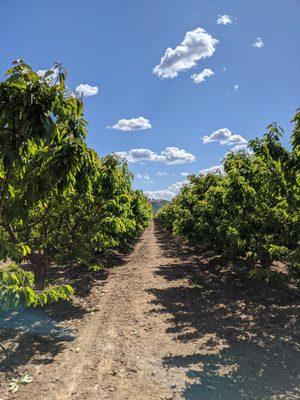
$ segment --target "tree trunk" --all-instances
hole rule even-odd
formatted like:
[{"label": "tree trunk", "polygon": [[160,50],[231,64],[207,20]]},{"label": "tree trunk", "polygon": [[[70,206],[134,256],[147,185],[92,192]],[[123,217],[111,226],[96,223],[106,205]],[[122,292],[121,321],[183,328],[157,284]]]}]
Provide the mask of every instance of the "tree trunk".
[{"label": "tree trunk", "polygon": [[35,289],[39,291],[41,291],[45,289],[46,285],[46,281],[48,262],[47,257],[44,255],[39,253],[35,253],[31,255],[30,260],[31,261],[34,273],[35,281]]},{"label": "tree trunk", "polygon": [[263,254],[261,257],[261,264],[263,268],[264,269],[268,271],[270,271],[270,268],[272,263],[271,258],[269,254]]}]

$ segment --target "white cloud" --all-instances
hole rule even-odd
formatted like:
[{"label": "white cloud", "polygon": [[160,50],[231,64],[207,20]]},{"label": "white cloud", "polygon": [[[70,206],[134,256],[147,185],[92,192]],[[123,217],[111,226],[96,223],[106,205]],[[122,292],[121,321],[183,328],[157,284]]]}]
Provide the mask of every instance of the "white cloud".
[{"label": "white cloud", "polygon": [[119,152],[115,152],[114,154],[119,157],[119,158],[123,160],[127,159],[127,152],[123,151]]},{"label": "white cloud", "polygon": [[217,24],[226,25],[224,26],[231,24],[232,24],[233,20],[233,17],[230,16],[225,14],[226,15],[219,15],[218,19],[217,20]]},{"label": "white cloud", "polygon": [[257,37],[255,41],[252,45],[253,47],[258,48],[262,48],[264,45],[264,43],[260,37]]},{"label": "white cloud", "polygon": [[184,185],[188,183],[188,181],[184,180],[186,181],[176,182],[171,185],[166,189],[154,191],[146,191],[147,196],[152,199],[161,199],[170,200],[176,196]]},{"label": "white cloud", "polygon": [[190,175],[188,172],[183,172],[179,173],[182,174],[180,175],[186,177]]},{"label": "white cloud", "polygon": [[145,193],[150,199],[159,200],[161,199],[170,201],[174,196],[175,198],[175,193],[166,189],[164,190],[150,191],[146,191]]},{"label": "white cloud", "polygon": [[239,145],[234,146],[232,149],[229,150],[232,152],[246,151],[247,149],[247,144],[241,144]]},{"label": "white cloud", "polygon": [[206,78],[214,75],[215,73],[210,69],[205,68],[203,71],[198,74],[195,74],[191,75],[191,77],[197,85],[198,84],[204,82]]},{"label": "white cloud", "polygon": [[150,150],[141,148],[142,149],[132,149],[127,152],[117,152],[116,154],[122,158],[124,158],[129,162],[136,162],[148,160],[151,161],[159,161],[158,158],[159,157],[157,154]]},{"label": "white cloud", "polygon": [[175,194],[179,193],[180,189],[186,184],[189,182],[187,180],[183,180],[185,181],[176,182],[170,185],[167,189],[175,193]]},{"label": "white cloud", "polygon": [[139,179],[149,183],[154,183],[151,179],[149,175],[147,174],[139,174],[139,173],[135,176]]},{"label": "white cloud", "polygon": [[247,143],[247,141],[244,137],[240,135],[234,134],[227,128],[221,128],[209,135],[204,136],[203,139],[204,144],[210,143],[213,142],[217,142],[221,144],[222,145],[230,145],[243,144]]},{"label": "white cloud", "polygon": [[233,87],[235,91],[238,91],[239,89],[239,85],[237,84],[235,84],[234,87]]},{"label": "white cloud", "polygon": [[168,174],[164,171],[158,171],[157,174],[158,176],[163,177],[161,176],[165,176]]},{"label": "white cloud", "polygon": [[253,153],[251,149],[249,148],[248,148],[247,144],[240,144],[233,147],[233,148],[226,152],[226,153],[224,157],[225,159],[227,155],[233,152],[234,153],[242,152],[246,154],[251,154]]},{"label": "white cloud", "polygon": [[188,163],[192,162],[196,160],[196,157],[192,154],[187,152],[183,149],[180,149],[176,147],[166,147],[164,151],[161,152],[161,154],[164,159],[166,164],[179,164]]},{"label": "white cloud", "polygon": [[79,84],[75,89],[75,91],[76,95],[84,97],[90,97],[98,94],[99,90],[97,86],[91,86],[87,84]]},{"label": "white cloud", "polygon": [[140,117],[129,119],[120,119],[116,124],[111,127],[107,127],[114,129],[124,131],[133,131],[144,130],[152,128],[151,124],[149,120],[141,116]]},{"label": "white cloud", "polygon": [[210,173],[213,174],[222,174],[224,173],[224,169],[222,165],[215,165],[217,166],[213,166],[206,169],[200,170],[199,174],[201,175],[205,175]]},{"label": "white cloud", "polygon": [[[49,85],[54,85],[56,82],[58,78],[59,72],[59,68],[55,66],[48,70],[41,70],[43,69],[36,71],[37,75],[44,79],[48,84]],[[51,70],[51,74],[50,74],[46,77],[45,78],[45,74],[49,72],[49,74]]]},{"label": "white cloud", "polygon": [[177,76],[179,72],[185,71],[195,66],[200,59],[211,57],[214,53],[218,40],[214,38],[202,28],[198,28],[194,30],[186,33],[183,41],[175,49],[169,48],[166,51],[159,64],[153,70],[154,73],[163,78],[173,78]]},{"label": "white cloud", "polygon": [[158,154],[148,149],[132,149],[127,152],[118,152],[114,154],[118,155],[120,158],[125,159],[129,162],[138,162],[145,161],[162,162],[170,165],[175,164],[182,164],[192,162],[196,160],[196,157],[192,154],[187,152],[183,149],[180,149],[176,147],[167,147]]},{"label": "white cloud", "polygon": [[225,68],[224,66],[222,69],[223,72],[226,72],[227,70],[226,66]]},{"label": "white cloud", "polygon": [[[59,66],[54,66],[49,70],[45,70],[41,69],[36,72],[41,78],[45,79],[45,80],[48,84],[52,86],[53,85],[57,82],[60,69]],[[98,94],[99,90],[97,86],[91,86],[87,84],[80,84],[75,88],[75,94],[74,93],[74,92],[70,93],[72,96],[79,95],[77,96],[89,97]],[[51,74],[47,74],[51,71],[52,72]],[[45,77],[46,74],[49,75]]]}]

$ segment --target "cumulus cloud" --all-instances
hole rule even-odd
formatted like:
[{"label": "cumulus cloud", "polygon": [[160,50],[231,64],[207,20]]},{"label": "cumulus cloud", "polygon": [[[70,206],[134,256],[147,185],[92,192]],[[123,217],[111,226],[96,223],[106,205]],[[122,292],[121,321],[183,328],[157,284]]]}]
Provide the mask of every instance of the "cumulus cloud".
[{"label": "cumulus cloud", "polygon": [[172,184],[168,187],[168,191],[169,190],[175,193],[175,194],[179,193],[180,189],[186,184],[189,182],[187,180],[183,180],[185,181],[176,182]]},{"label": "cumulus cloud", "polygon": [[146,194],[149,198],[154,199],[159,199],[170,200],[176,196],[179,192],[180,190],[188,181],[184,180],[186,181],[176,182],[171,185],[166,189],[154,191],[147,191]]},{"label": "cumulus cloud", "polygon": [[164,171],[158,171],[157,174],[158,176],[163,177],[161,176],[165,176],[168,174]]},{"label": "cumulus cloud", "polygon": [[210,168],[200,170],[199,174],[201,175],[205,175],[210,173],[211,174],[222,174],[224,173],[224,169],[222,165],[215,165],[217,166],[208,167]]},{"label": "cumulus cloud", "polygon": [[252,45],[253,47],[257,48],[261,48],[265,45],[264,44],[263,40],[259,37],[257,37],[255,41]]},{"label": "cumulus cloud", "polygon": [[123,160],[127,160],[127,152],[123,151],[118,152],[112,153],[114,154],[119,157],[119,158]]},{"label": "cumulus cloud", "polygon": [[149,160],[150,161],[159,161],[158,158],[159,156],[151,150],[147,149],[139,148],[141,149],[132,149],[127,152],[117,152],[116,154],[122,158],[126,159],[129,162],[137,162]]},{"label": "cumulus cloud", "polygon": [[242,144],[238,145],[235,146],[231,149],[229,150],[233,152],[246,151],[247,149],[247,144]]},{"label": "cumulus cloud", "polygon": [[225,159],[227,155],[233,152],[234,153],[242,152],[247,154],[251,154],[253,153],[251,149],[250,148],[249,149],[247,144],[240,144],[233,147],[233,148],[226,152],[226,153],[224,157]]},{"label": "cumulus cloud", "polygon": [[[60,71],[60,69],[59,65],[57,65],[48,70],[41,69],[35,72],[42,78],[51,86],[55,84],[58,80],[58,76]],[[79,84],[75,89],[75,91],[70,93],[73,96],[78,95],[76,96],[88,97],[93,96],[98,94],[99,90],[97,86],[91,86],[87,84]]]},{"label": "cumulus cloud", "polygon": [[146,161],[161,162],[171,165],[174,164],[180,164],[189,163],[195,161],[196,157],[192,154],[185,151],[184,149],[180,149],[176,147],[167,147],[159,153],[155,153],[149,149],[142,149],[144,148],[136,149],[132,149],[127,152],[120,152],[114,153],[121,158],[133,163],[136,162]]},{"label": "cumulus cloud", "polygon": [[[44,79],[50,85],[54,85],[56,82],[58,78],[59,72],[59,68],[56,66],[55,66],[49,70],[45,70],[41,69],[36,72],[38,76],[39,76]],[[47,75],[47,76],[44,75],[48,74]]]},{"label": "cumulus cloud", "polygon": [[234,87],[233,87],[235,91],[238,91],[239,89],[239,85],[237,84],[235,84]]},{"label": "cumulus cloud", "polygon": [[161,152],[161,154],[164,159],[166,164],[181,164],[188,163],[192,162],[196,160],[196,157],[192,154],[187,152],[183,149],[180,149],[176,147],[166,147],[166,149],[165,150]]},{"label": "cumulus cloud", "polygon": [[188,172],[183,172],[179,173],[182,174],[180,175],[186,177],[190,175]]},{"label": "cumulus cloud", "polygon": [[221,25],[225,25],[225,26],[233,23],[233,17],[230,16],[225,14],[226,15],[219,15],[218,19],[217,20],[217,24]]},{"label": "cumulus cloud", "polygon": [[153,70],[153,72],[162,78],[175,78],[179,72],[185,71],[195,66],[200,59],[204,59],[213,55],[215,51],[218,40],[214,38],[202,28],[198,28],[194,30],[186,33],[183,41],[175,49],[169,48],[166,51],[160,62]]},{"label": "cumulus cloud", "polygon": [[146,191],[145,194],[151,199],[157,200],[161,200],[161,199],[170,201],[175,195],[173,192],[166,189],[164,190],[150,191]]},{"label": "cumulus cloud", "polygon": [[232,145],[243,144],[247,143],[247,141],[244,137],[240,135],[234,134],[227,128],[221,128],[209,135],[204,136],[203,139],[204,144],[210,143],[213,142],[217,142],[221,144],[222,145]]},{"label": "cumulus cloud", "polygon": [[139,173],[135,176],[139,179],[149,183],[154,183],[151,179],[149,175],[147,174],[139,174]]},{"label": "cumulus cloud", "polygon": [[191,77],[197,85],[198,84],[203,82],[207,79],[206,78],[214,75],[214,72],[210,69],[205,68],[203,71],[198,74],[195,74],[191,75]]},{"label": "cumulus cloud", "polygon": [[141,116],[140,117],[129,119],[121,119],[114,125],[110,127],[110,125],[108,128],[124,131],[133,131],[144,130],[152,128],[151,124],[149,120]]},{"label": "cumulus cloud", "polygon": [[91,86],[87,84],[79,84],[75,89],[75,91],[76,95],[84,97],[90,97],[98,94],[99,90],[97,86]]}]

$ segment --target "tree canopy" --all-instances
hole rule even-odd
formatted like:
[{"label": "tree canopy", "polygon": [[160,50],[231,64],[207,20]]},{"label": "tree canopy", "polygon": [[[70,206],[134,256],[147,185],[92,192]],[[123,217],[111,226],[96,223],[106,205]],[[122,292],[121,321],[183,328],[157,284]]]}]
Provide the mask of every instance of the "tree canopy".
[{"label": "tree canopy", "polygon": [[[33,267],[36,289],[45,290],[48,266],[53,262],[78,262],[88,265],[95,262],[97,255],[102,254],[114,247],[118,247],[141,232],[147,224],[151,216],[151,207],[143,193],[132,189],[132,177],[126,164],[113,155],[101,159],[93,150],[89,149],[86,142],[87,124],[83,114],[83,101],[67,89],[65,82],[66,74],[61,65],[56,65],[41,77],[21,60],[17,60],[7,72],[7,79],[0,83],[0,259],[9,259],[20,265],[25,261],[29,261]],[[7,275],[2,275],[2,281],[7,279]],[[31,277],[26,282],[32,284]]]}]

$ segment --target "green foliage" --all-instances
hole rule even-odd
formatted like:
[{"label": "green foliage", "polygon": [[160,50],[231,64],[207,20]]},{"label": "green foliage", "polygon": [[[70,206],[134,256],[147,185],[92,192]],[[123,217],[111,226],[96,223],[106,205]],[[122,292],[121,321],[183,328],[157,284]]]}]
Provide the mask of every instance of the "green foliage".
[{"label": "green foliage", "polygon": [[[75,186],[80,179],[80,173],[94,162],[93,155],[85,144],[86,123],[83,117],[83,105],[81,100],[69,94],[65,87],[65,73],[59,64],[55,66],[59,76],[56,81],[51,83],[47,77],[42,78],[20,59],[7,71],[7,79],[0,83],[0,236],[0,258],[9,258],[18,263],[27,258],[31,261],[36,274],[38,287],[43,289],[45,282],[45,271],[41,276],[36,272],[42,269],[46,270],[48,259],[45,251],[48,241],[47,226],[60,203],[75,190]],[[85,179],[89,182],[89,175]]]},{"label": "green foliage", "polygon": [[10,392],[13,393],[17,393],[21,385],[23,385],[31,383],[33,380],[33,379],[29,374],[25,374],[19,378],[14,378],[10,381],[9,388]]},{"label": "green foliage", "polygon": [[263,268],[256,269],[251,272],[251,276],[260,276],[267,281],[271,275],[270,267],[274,260],[292,261],[291,271],[299,259],[300,225],[300,154],[299,148],[300,113],[298,112],[294,120],[296,124],[292,137],[293,150],[289,151],[283,147],[280,141],[283,131],[275,124],[270,125],[266,134],[260,139],[256,138],[249,143],[249,151],[232,152],[227,155],[224,161],[224,174],[214,175],[210,174],[190,177],[189,184],[185,186],[174,200],[157,214],[157,219],[163,226],[192,243],[209,245],[231,260],[242,257],[253,261],[252,265],[260,264]]},{"label": "green foliage", "polygon": [[100,263],[96,263],[98,264],[91,264],[87,266],[88,270],[93,272],[97,272],[101,271],[104,267],[104,265]]},{"label": "green foliage", "polygon": [[[7,72],[7,79],[0,83],[0,259],[10,259],[18,263],[29,261],[32,265],[35,277],[35,287],[39,292],[34,292],[33,283],[28,281],[23,285],[16,283],[16,288],[10,287],[6,296],[12,304],[19,304],[18,296],[22,297],[21,302],[27,305],[45,304],[68,295],[66,287],[45,290],[47,270],[51,262],[61,263],[80,262],[85,265],[96,265],[98,256],[129,241],[143,230],[151,217],[151,207],[143,193],[132,189],[132,177],[126,164],[113,155],[100,159],[96,153],[86,146],[86,122],[83,115],[83,102],[65,87],[66,73],[58,63],[54,68],[58,76],[56,80],[52,79],[53,69],[41,77],[21,60],[17,60]],[[24,276],[19,270],[18,277]]]},{"label": "green foliage", "polygon": [[123,245],[142,231],[148,223],[151,217],[151,208],[143,192],[131,190],[131,176],[128,171],[127,165],[123,163],[115,156],[111,155],[97,161],[91,174],[90,184],[88,190],[83,185],[78,185],[73,193],[60,203],[56,213],[48,227],[49,231],[47,253],[51,258],[58,262],[65,262],[71,259],[88,266],[97,264],[96,258],[113,248]]},{"label": "green foliage", "polygon": [[13,309],[19,309],[25,307],[30,307],[43,306],[52,302],[55,302],[61,299],[66,301],[73,293],[73,288],[69,285],[48,287],[45,291],[37,292],[34,288],[34,275],[30,272],[28,272],[14,265],[12,265],[5,269],[0,270],[0,309],[3,313]]}]

